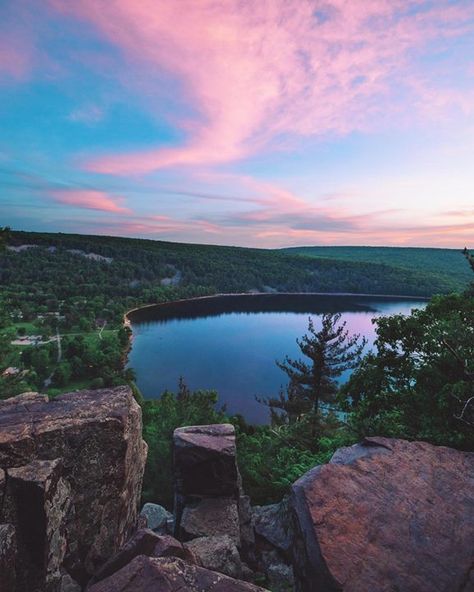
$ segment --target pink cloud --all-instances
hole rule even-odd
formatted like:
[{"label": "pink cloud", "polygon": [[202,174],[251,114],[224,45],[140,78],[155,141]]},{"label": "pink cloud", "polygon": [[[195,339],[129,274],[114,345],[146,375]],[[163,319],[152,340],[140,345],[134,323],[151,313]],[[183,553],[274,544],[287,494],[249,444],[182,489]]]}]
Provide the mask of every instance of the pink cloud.
[{"label": "pink cloud", "polygon": [[72,190],[54,190],[50,191],[51,197],[57,202],[66,205],[81,208],[119,214],[130,214],[131,210],[120,205],[124,198],[113,197],[105,192],[96,190],[70,189]]},{"label": "pink cloud", "polygon": [[104,156],[87,162],[88,169],[111,174],[143,173],[170,166],[221,164],[252,155],[270,144],[275,148],[288,141],[288,137],[347,133],[380,125],[391,109],[392,99],[402,91],[404,97],[394,110],[407,111],[407,104],[415,104],[420,112],[430,112],[462,99],[461,93],[447,88],[437,105],[433,105],[434,83],[428,79],[422,80],[414,65],[415,59],[429,43],[436,42],[439,48],[446,40],[472,32],[473,3],[452,4],[447,0],[431,3],[413,0],[331,0],[319,6],[307,0],[276,0],[245,3],[237,1],[191,0],[158,3],[154,0],[78,0],[73,3],[62,0],[50,0],[57,9],[93,23],[104,37],[123,51],[131,63],[147,68],[151,82],[156,72],[166,72],[179,80],[190,105],[200,113],[196,120],[180,122],[189,139],[180,147]]},{"label": "pink cloud", "polygon": [[32,65],[32,58],[31,51],[27,44],[0,30],[0,78],[8,78],[16,80],[24,80],[30,72]]}]

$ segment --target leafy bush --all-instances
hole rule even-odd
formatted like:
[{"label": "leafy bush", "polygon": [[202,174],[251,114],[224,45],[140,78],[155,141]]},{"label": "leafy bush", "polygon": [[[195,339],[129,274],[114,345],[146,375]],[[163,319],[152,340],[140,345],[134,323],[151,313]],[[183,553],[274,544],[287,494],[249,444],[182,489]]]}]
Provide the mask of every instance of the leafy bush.
[{"label": "leafy bush", "polygon": [[182,380],[180,382],[177,395],[166,391],[158,400],[147,400],[143,402],[143,436],[149,447],[143,489],[143,500],[161,504],[168,508],[172,507],[173,499],[172,441],[173,431],[179,427],[194,425],[201,425],[224,422],[226,417],[223,409],[216,410],[217,392],[200,390],[191,393]]}]

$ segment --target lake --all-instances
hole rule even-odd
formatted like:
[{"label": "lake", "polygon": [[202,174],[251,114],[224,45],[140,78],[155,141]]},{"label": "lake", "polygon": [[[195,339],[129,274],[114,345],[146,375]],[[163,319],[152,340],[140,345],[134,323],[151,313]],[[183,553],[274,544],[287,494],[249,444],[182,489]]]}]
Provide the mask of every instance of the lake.
[{"label": "lake", "polygon": [[146,398],[158,398],[164,390],[175,391],[181,375],[190,389],[214,389],[219,392],[219,404],[225,404],[229,413],[241,413],[249,423],[266,423],[269,418],[269,409],[255,401],[255,396],[276,396],[281,386],[287,385],[286,374],[275,365],[275,360],[282,360],[288,354],[291,358],[302,357],[295,340],[306,332],[309,315],[313,317],[318,328],[318,316],[325,312],[341,312],[350,333],[359,333],[368,339],[368,348],[373,345],[375,334],[372,319],[380,315],[409,314],[411,309],[425,307],[426,301],[408,298],[336,295],[284,294],[260,294],[256,295],[236,295],[201,298],[143,308],[129,314],[133,333],[131,349],[127,365],[135,370],[138,387]]}]

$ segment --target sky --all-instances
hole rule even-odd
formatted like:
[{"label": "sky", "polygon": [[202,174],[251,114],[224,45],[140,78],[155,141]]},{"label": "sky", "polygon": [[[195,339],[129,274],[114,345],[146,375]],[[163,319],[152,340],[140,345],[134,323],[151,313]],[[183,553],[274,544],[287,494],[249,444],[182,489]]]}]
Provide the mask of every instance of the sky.
[{"label": "sky", "polygon": [[75,232],[202,243],[263,247],[306,245],[373,245],[462,247],[474,244],[474,0],[0,0],[0,224],[23,230]]}]

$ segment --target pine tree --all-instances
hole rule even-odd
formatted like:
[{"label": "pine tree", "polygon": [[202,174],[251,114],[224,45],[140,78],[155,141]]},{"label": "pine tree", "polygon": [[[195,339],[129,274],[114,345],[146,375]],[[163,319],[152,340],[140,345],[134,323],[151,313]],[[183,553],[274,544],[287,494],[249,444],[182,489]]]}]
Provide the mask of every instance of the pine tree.
[{"label": "pine tree", "polygon": [[11,231],[9,227],[0,227],[0,251],[4,250],[6,246],[6,245],[11,237]]},{"label": "pine tree", "polygon": [[341,313],[333,314],[329,313],[322,316],[322,327],[318,332],[311,317],[308,323],[308,332],[301,339],[297,339],[297,343],[302,353],[309,361],[291,359],[287,356],[284,361],[276,364],[289,376],[289,384],[286,393],[280,391],[279,398],[257,399],[270,407],[273,420],[277,417],[276,409],[282,410],[291,424],[297,417],[312,411],[317,414],[321,400],[327,402],[333,399],[338,389],[337,378],[344,372],[358,366],[362,352],[366,344],[366,338],[361,339],[359,334],[349,336],[345,321],[340,323]]}]

